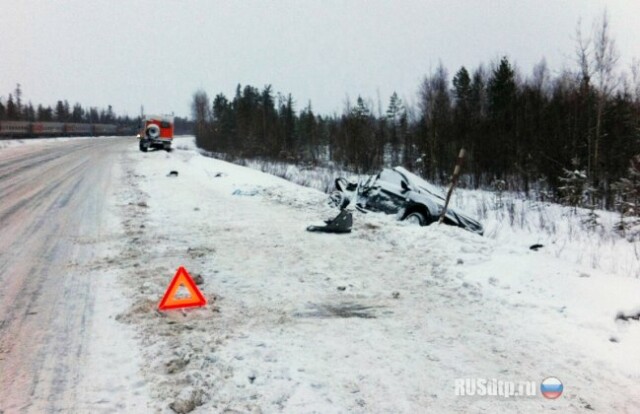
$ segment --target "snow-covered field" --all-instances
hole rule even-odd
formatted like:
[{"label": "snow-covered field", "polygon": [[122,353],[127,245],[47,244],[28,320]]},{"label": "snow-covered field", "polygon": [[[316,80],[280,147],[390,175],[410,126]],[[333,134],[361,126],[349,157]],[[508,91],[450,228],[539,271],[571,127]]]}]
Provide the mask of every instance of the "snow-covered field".
[{"label": "snow-covered field", "polygon": [[[602,210],[594,210],[597,217],[594,226],[587,223],[590,210],[582,208],[575,209],[548,202],[530,200],[522,195],[505,192],[501,193],[481,190],[456,189],[452,198],[452,205],[480,220],[485,228],[485,236],[504,243],[516,243],[543,244],[544,248],[560,259],[621,276],[640,278],[640,226],[631,226],[623,237],[617,229],[620,221],[620,214]],[[352,180],[366,180],[367,176],[358,176],[346,170],[338,168],[303,168],[287,163],[253,160],[241,160],[248,167],[281,177],[298,184],[328,193],[334,189],[334,180],[339,177],[348,177]]]},{"label": "snow-covered field", "polygon": [[[453,204],[480,217],[486,229],[486,238],[450,226],[413,227],[382,214],[355,214],[353,233],[342,235],[308,233],[304,228],[336,215],[323,192],[258,171],[200,155],[190,138],[178,138],[174,152],[138,152],[136,141],[113,140],[118,149],[109,191],[109,221],[113,227],[96,246],[105,246],[89,266],[92,277],[110,276],[96,283],[96,318],[102,329],[91,341],[84,369],[101,378],[78,389],[88,412],[117,411],[138,412],[144,403],[150,412],[251,413],[435,413],[640,412],[640,321],[615,319],[620,312],[630,316],[640,312],[637,245],[603,231],[588,234],[578,225],[581,219],[558,206],[513,200],[513,207],[500,207],[488,192],[459,191]],[[536,396],[456,396],[456,380],[471,378],[540,382],[551,375],[564,382],[564,394],[555,401]],[[209,302],[206,307],[183,311],[157,312],[159,301],[179,265],[203,279],[202,290]],[[139,349],[123,350],[133,333]],[[536,242],[545,246],[536,252],[528,248]],[[615,215],[601,214],[603,220],[615,221]]]},{"label": "snow-covered field", "polygon": [[[346,235],[306,233],[306,226],[336,215],[322,192],[247,168],[199,155],[190,139],[179,139],[176,151],[140,153],[133,148],[122,161],[124,181],[117,200],[128,237],[120,256],[111,259],[120,266],[127,293],[134,305],[116,318],[135,327],[145,362],[142,368],[161,411],[194,409],[198,412],[394,412],[579,412],[586,411],[632,413],[640,411],[640,353],[640,322],[615,320],[619,311],[632,313],[640,308],[640,280],[625,273],[625,267],[637,265],[619,262],[619,272],[611,272],[618,246],[602,246],[597,263],[570,255],[587,247],[588,235],[562,236],[563,218],[551,210],[549,219],[558,221],[553,235],[542,233],[537,226],[517,228],[489,218],[485,223],[490,237],[482,237],[448,226],[413,227],[379,214],[356,215],[353,233]],[[540,381],[549,375],[562,379],[566,390],[559,400],[546,400],[542,397],[463,397],[454,395],[456,378],[494,378],[506,381]],[[205,280],[202,289],[210,305],[195,311],[159,313],[155,308],[175,270],[182,265]],[[528,249],[536,241],[546,245],[539,252]],[[176,177],[166,176],[172,169],[180,174]]]}]

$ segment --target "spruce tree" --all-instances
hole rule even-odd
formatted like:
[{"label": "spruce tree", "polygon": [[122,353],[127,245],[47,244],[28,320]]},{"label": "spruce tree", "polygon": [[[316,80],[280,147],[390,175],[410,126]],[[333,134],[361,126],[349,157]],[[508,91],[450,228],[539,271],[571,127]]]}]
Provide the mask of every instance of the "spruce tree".
[{"label": "spruce tree", "polygon": [[401,99],[400,99],[395,91],[394,91],[390,99],[389,105],[385,115],[388,122],[389,134],[389,139],[391,146],[391,161],[394,166],[398,164],[400,158],[399,153],[401,129],[400,124],[405,113],[405,109]]},{"label": "spruce tree", "polygon": [[572,162],[574,168],[571,170],[565,168],[563,176],[559,177],[559,180],[562,185],[558,188],[561,195],[561,202],[565,205],[573,207],[574,213],[577,212],[577,208],[583,206],[585,189],[587,185],[587,178],[586,171],[578,169],[579,161],[575,158]]},{"label": "spruce tree", "polygon": [[489,81],[488,89],[490,124],[492,133],[487,135],[485,142],[491,158],[488,164],[489,170],[501,177],[511,172],[511,167],[516,159],[518,143],[516,142],[517,136],[515,129],[517,88],[515,78],[515,72],[507,58],[503,57],[498,65],[494,70]]},{"label": "spruce tree", "polygon": [[582,224],[585,226],[588,231],[593,231],[597,229],[602,227],[599,214],[596,212],[597,200],[599,197],[599,191],[591,185],[587,185],[585,192],[587,201],[585,206],[588,210],[585,216],[582,220]]},{"label": "spruce tree", "polygon": [[18,120],[19,118],[19,114],[17,108],[17,107],[13,99],[13,95],[11,94],[10,93],[7,101],[6,112],[6,118],[9,120]]},{"label": "spruce tree", "polygon": [[630,228],[640,225],[640,153],[630,160],[630,165],[628,169],[627,177],[623,177],[613,185],[614,189],[618,194],[618,202],[616,203],[620,212],[620,220],[617,226],[617,230],[624,234]]}]

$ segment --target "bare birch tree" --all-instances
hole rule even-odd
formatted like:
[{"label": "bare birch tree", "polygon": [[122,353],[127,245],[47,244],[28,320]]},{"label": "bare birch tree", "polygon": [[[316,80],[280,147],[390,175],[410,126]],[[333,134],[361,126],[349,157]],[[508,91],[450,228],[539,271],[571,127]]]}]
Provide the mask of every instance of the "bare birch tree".
[{"label": "bare birch tree", "polygon": [[597,181],[599,178],[600,147],[602,136],[602,122],[605,105],[607,101],[617,86],[618,79],[615,75],[614,71],[619,58],[619,54],[616,47],[615,40],[611,35],[608,16],[606,10],[602,16],[601,21],[596,24],[594,31],[593,58],[594,62],[594,73],[598,88],[597,95],[596,120],[593,154],[593,176]]}]

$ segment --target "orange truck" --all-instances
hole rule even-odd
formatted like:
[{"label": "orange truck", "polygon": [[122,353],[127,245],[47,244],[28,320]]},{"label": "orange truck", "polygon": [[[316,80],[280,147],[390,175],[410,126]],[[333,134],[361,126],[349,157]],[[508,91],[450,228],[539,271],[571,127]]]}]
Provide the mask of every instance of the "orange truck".
[{"label": "orange truck", "polygon": [[163,115],[159,116],[153,115],[146,117],[143,121],[143,128],[138,135],[139,141],[139,147],[142,152],[147,152],[149,148],[154,148],[163,149],[170,152],[174,133],[174,117],[170,115]]}]

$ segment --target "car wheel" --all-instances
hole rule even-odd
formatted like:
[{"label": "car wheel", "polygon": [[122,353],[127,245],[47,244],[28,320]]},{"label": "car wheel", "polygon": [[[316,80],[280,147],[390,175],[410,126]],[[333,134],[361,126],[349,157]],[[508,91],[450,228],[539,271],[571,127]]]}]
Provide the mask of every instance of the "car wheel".
[{"label": "car wheel", "polygon": [[412,212],[406,216],[404,220],[411,224],[422,226],[426,225],[426,218],[424,214],[419,212]]},{"label": "car wheel", "polygon": [[144,144],[146,143],[140,142],[139,147],[140,151],[145,152],[149,151],[148,150],[148,145]]}]

